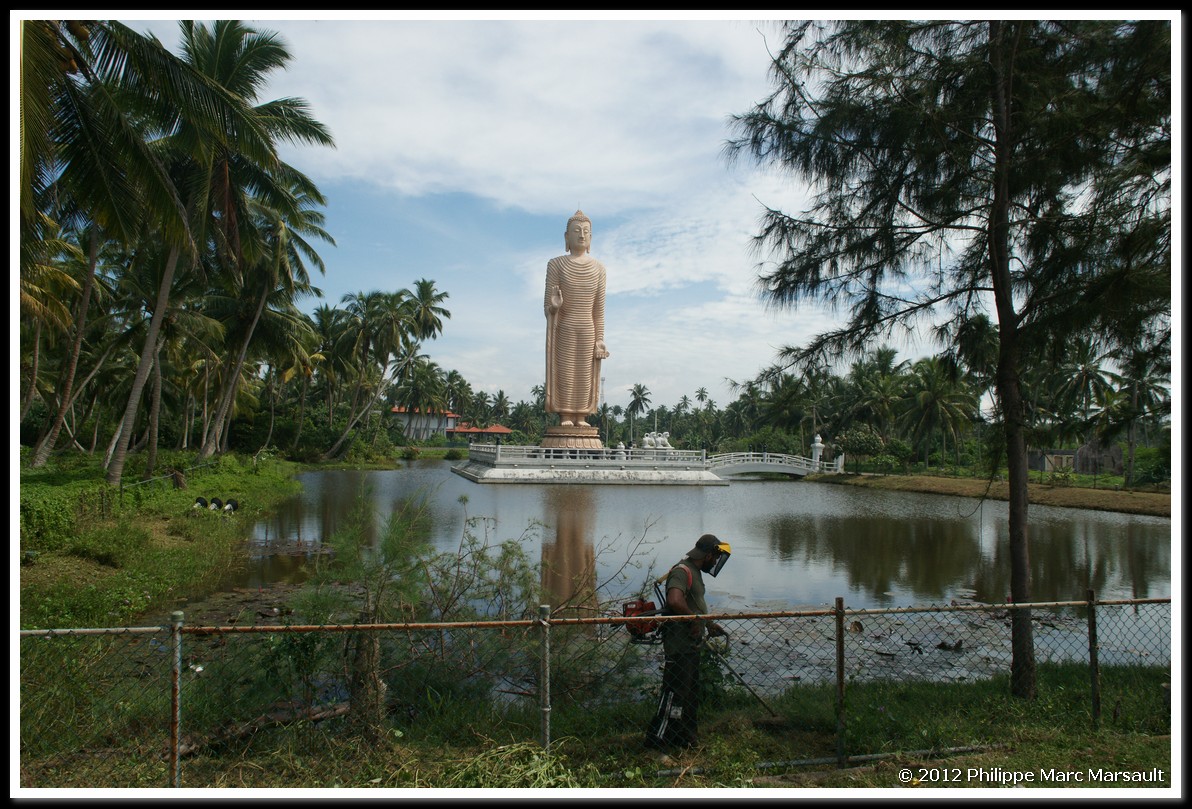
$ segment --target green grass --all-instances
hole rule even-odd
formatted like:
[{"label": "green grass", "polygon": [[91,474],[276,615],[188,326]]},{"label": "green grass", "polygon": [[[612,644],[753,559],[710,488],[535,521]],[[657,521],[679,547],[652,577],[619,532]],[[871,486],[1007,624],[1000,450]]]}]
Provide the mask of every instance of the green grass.
[{"label": "green grass", "polygon": [[[846,755],[885,757],[840,768],[803,762],[836,757],[839,738],[834,687],[799,684],[766,702],[780,714],[776,718],[730,680],[712,678],[715,695],[702,713],[702,745],[664,768],[640,744],[657,683],[615,675],[587,697],[556,694],[549,755],[537,745],[541,718],[535,699],[519,696],[500,709],[450,681],[436,686],[429,671],[390,684],[392,710],[381,741],[363,745],[342,719],[268,727],[246,738],[205,745],[183,761],[183,786],[282,787],[786,787],[899,788],[899,765],[932,763],[964,768],[1150,770],[1171,770],[1169,670],[1161,668],[1103,668],[1101,726],[1094,728],[1086,666],[1041,665],[1037,700],[1027,702],[1010,697],[1006,679],[944,684],[885,682],[848,684],[843,738]],[[288,465],[229,457],[188,475],[185,491],[162,482],[126,487],[123,500],[85,465],[22,473],[22,550],[33,554],[21,565],[21,626],[26,627],[119,625],[216,577],[237,560],[247,525],[297,488]],[[147,637],[23,639],[21,653],[21,784],[27,786],[166,786],[168,763],[162,757],[168,733],[168,664]],[[183,672],[185,732],[199,735],[256,715],[316,673],[340,669],[343,640],[337,636],[278,636],[205,657],[206,672]],[[244,506],[235,518],[189,508],[196,495],[236,496]],[[910,752],[972,747],[978,751],[934,760]]]},{"label": "green grass", "polygon": [[[1093,728],[1087,668],[1074,664],[1040,666],[1037,699],[1028,702],[1010,696],[1007,678],[949,684],[880,682],[847,685],[844,754],[860,758],[835,767],[838,737],[834,686],[798,685],[766,702],[779,713],[772,717],[754,697],[728,685],[702,712],[700,745],[664,765],[642,747],[642,735],[653,705],[641,694],[625,693],[627,701],[602,707],[561,700],[552,713],[552,745],[546,752],[538,744],[540,714],[533,699],[501,709],[478,699],[421,699],[417,711],[392,710],[379,741],[361,742],[344,719],[266,727],[245,737],[203,746],[182,761],[183,787],[488,787],[492,788],[773,787],[903,788],[897,773],[904,767],[1019,771],[1164,770],[1170,787],[1172,757],[1166,668],[1110,667],[1103,670],[1101,684],[1106,710],[1099,728]],[[37,748],[22,747],[23,783],[28,786],[163,786],[165,776],[149,752],[165,744],[164,681],[151,680],[161,694],[87,688],[97,666],[111,669],[113,641],[106,657],[72,654],[73,663],[40,686],[54,691],[53,699],[38,699],[24,679],[22,709],[22,740],[38,736],[29,723],[49,729],[64,721],[72,733],[43,739]],[[184,730],[189,737],[202,737],[203,726],[218,729],[256,713],[262,706],[247,692],[261,689],[244,680],[267,675],[269,666],[258,643],[250,665],[239,679],[213,674],[206,690],[184,687]],[[97,728],[79,727],[79,715],[92,716]],[[991,786],[971,780],[947,786]],[[109,752],[97,763],[95,748]],[[92,645],[72,638],[81,649]]]},{"label": "green grass", "polygon": [[[139,483],[131,473],[122,490],[105,484],[97,460],[69,458],[60,466],[21,470],[20,503],[20,624],[22,628],[125,626],[144,613],[173,603],[178,598],[201,594],[244,560],[241,548],[251,526],[282,499],[301,490],[292,476],[294,465],[272,460],[258,462],[230,455],[186,472],[186,489],[176,488],[168,478]],[[197,496],[238,499],[242,507],[233,516],[191,508]],[[180,468],[187,468],[183,456],[169,459]]]}]

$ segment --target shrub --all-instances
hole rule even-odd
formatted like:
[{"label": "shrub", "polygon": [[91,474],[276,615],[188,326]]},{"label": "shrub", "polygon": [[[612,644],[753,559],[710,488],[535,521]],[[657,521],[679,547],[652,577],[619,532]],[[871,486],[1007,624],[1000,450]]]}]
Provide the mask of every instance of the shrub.
[{"label": "shrub", "polygon": [[1152,447],[1145,447],[1136,449],[1134,463],[1134,484],[1157,484],[1169,481],[1171,476],[1170,451],[1169,444],[1166,448]]},{"label": "shrub", "polygon": [[142,551],[150,544],[150,534],[142,528],[136,528],[123,522],[119,525],[105,527],[87,531],[69,543],[66,552],[73,556],[94,561],[105,566],[119,568],[124,567],[134,555]]}]

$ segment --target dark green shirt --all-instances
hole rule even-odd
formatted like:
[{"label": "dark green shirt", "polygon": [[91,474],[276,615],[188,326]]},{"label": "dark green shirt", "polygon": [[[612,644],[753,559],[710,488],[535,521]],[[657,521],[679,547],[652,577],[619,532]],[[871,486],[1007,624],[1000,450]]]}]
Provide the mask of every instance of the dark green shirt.
[{"label": "dark green shirt", "polygon": [[[704,614],[708,612],[705,600],[705,588],[701,572],[695,562],[685,558],[671,568],[666,581],[665,588],[668,598],[670,589],[680,589],[684,594],[688,609],[697,614]],[[667,622],[667,630],[663,633],[665,653],[670,654],[696,650],[701,640],[704,630],[704,622],[700,620],[700,637],[693,637],[690,628],[692,622]]]}]

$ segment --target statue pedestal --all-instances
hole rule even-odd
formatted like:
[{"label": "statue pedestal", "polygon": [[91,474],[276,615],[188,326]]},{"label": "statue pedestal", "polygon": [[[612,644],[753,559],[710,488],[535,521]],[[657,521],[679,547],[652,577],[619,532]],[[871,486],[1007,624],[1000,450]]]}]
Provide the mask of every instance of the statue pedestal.
[{"label": "statue pedestal", "polygon": [[596,427],[588,424],[581,424],[572,426],[551,426],[546,428],[545,435],[540,444],[541,448],[564,449],[602,449],[603,445]]}]

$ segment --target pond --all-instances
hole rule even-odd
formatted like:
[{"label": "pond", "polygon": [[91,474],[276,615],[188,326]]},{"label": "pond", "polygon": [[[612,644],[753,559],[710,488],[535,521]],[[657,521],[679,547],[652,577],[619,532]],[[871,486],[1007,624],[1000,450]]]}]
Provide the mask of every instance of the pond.
[{"label": "pond", "polygon": [[[490,518],[492,541],[523,538],[531,559],[543,562],[548,590],[562,592],[580,575],[601,586],[602,597],[613,598],[637,591],[652,569],[660,575],[687,552],[702,533],[713,533],[732,545],[732,560],[717,579],[707,579],[709,607],[724,613],[823,607],[840,595],[849,609],[941,605],[957,600],[1000,604],[1009,594],[1008,511],[1007,503],[937,495],[882,491],[798,480],[733,480],[730,486],[702,487],[685,486],[476,484],[452,473],[448,461],[414,461],[402,469],[381,471],[322,471],[300,474],[303,491],[252,530],[252,561],[227,587],[258,587],[280,582],[300,582],[309,575],[312,559],[364,491],[374,511],[376,530],[403,501],[424,497],[432,520],[432,541],[439,551],[458,548],[467,517]],[[1171,595],[1171,519],[1031,505],[1029,513],[1033,601],[1083,600],[1091,587],[1100,599],[1163,598]]]}]

